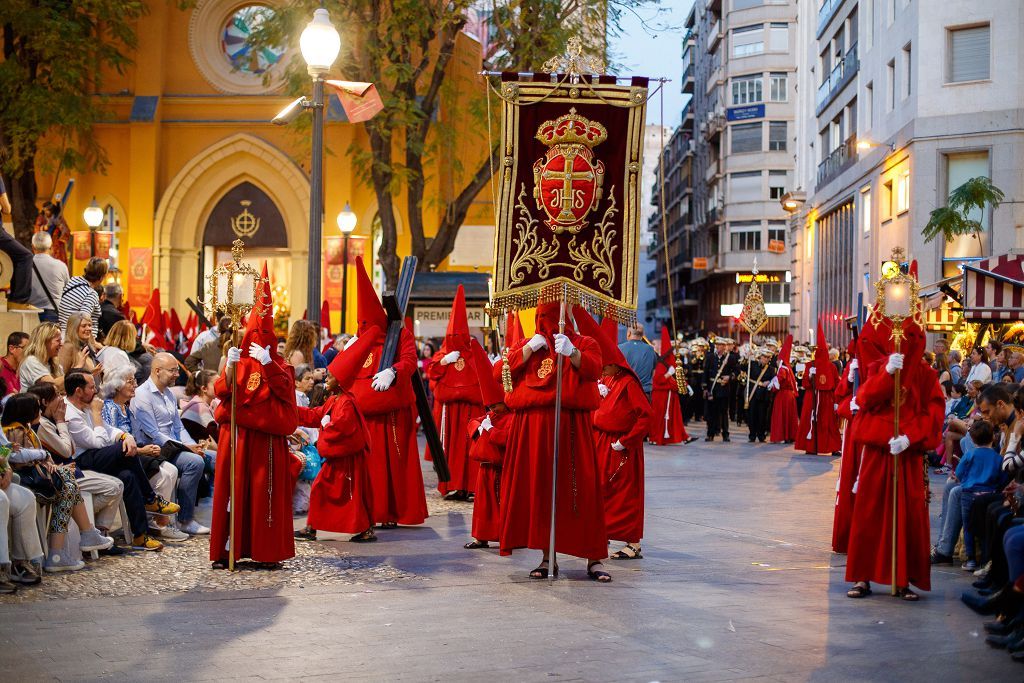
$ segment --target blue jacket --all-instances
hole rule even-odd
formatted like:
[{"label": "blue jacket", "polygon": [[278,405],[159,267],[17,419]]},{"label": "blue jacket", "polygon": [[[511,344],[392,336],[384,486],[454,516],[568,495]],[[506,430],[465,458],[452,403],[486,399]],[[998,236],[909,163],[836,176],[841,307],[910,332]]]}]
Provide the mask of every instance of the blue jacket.
[{"label": "blue jacket", "polygon": [[1005,477],[1001,469],[1002,459],[999,453],[990,447],[976,447],[968,452],[960,461],[955,472],[956,478],[961,484],[963,492],[994,491],[1005,485]]}]

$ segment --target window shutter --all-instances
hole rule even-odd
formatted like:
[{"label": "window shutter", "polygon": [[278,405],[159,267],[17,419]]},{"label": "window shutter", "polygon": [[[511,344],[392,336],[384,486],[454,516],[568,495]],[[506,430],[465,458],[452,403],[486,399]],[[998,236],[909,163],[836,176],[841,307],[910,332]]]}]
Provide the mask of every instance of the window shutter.
[{"label": "window shutter", "polygon": [[762,151],[762,128],[761,123],[753,123],[751,124],[738,124],[730,127],[731,135],[731,152],[736,153]]},{"label": "window shutter", "polygon": [[951,44],[952,53],[950,82],[957,82],[988,79],[990,75],[990,26],[984,26],[953,30]]}]

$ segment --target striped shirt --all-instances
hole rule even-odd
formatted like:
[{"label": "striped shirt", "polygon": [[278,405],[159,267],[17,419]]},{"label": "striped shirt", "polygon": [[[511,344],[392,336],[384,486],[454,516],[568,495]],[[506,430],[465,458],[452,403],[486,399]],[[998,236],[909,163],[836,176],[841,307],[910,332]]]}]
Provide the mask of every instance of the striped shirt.
[{"label": "striped shirt", "polygon": [[99,329],[99,319],[101,311],[99,299],[91,284],[84,277],[76,276],[69,279],[62,292],[59,301],[58,319],[61,330],[65,333],[68,320],[70,316],[76,314],[89,315],[92,319],[94,331]]}]

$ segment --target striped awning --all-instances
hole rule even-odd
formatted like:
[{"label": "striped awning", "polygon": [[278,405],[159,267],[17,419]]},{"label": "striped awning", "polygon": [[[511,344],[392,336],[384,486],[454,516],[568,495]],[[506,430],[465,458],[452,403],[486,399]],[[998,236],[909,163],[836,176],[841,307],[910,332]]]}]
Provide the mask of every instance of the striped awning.
[{"label": "striped awning", "polygon": [[963,265],[963,275],[964,311],[966,320],[973,322],[984,322],[1017,320],[1024,317],[1024,252],[1014,252]]},{"label": "striped awning", "polygon": [[925,317],[925,327],[928,332],[952,332],[957,322],[957,316],[959,309],[958,305],[947,300],[937,307],[929,309],[925,309],[924,313]]}]

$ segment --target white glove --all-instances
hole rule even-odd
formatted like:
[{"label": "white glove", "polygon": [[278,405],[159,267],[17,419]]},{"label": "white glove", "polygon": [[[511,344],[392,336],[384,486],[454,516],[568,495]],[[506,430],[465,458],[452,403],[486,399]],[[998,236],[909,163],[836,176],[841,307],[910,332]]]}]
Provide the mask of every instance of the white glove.
[{"label": "white glove", "polygon": [[768,386],[769,389],[779,390],[780,388],[778,377],[773,377]]},{"label": "white glove", "polygon": [[397,376],[396,371],[392,368],[385,368],[385,369],[375,374],[372,381],[372,387],[375,391],[382,392],[387,390],[390,388]]},{"label": "white glove", "polygon": [[612,443],[611,446],[612,450],[620,452],[626,450],[625,446],[620,443],[622,442],[618,441]]},{"label": "white glove", "polygon": [[555,352],[566,357],[573,355],[572,354],[576,349],[568,337],[563,334],[555,334]]},{"label": "white glove", "polygon": [[687,387],[687,391],[689,396],[693,396],[694,394],[693,388],[688,383]]},{"label": "white glove", "polygon": [[609,394],[610,390],[607,386],[599,382],[598,385],[598,389],[601,397],[604,398]]},{"label": "white glove", "polygon": [[839,405],[836,403],[833,404],[833,409],[834,411],[838,411]]},{"label": "white glove", "polygon": [[543,348],[547,348],[547,340],[542,334],[536,334],[527,342],[527,346],[534,352],[536,352]]},{"label": "white glove", "polygon": [[895,455],[899,454],[908,449],[910,444],[909,439],[906,435],[900,435],[889,440],[890,450],[891,454]]},{"label": "white glove", "polygon": [[904,358],[903,354],[895,353],[890,355],[886,365],[886,370],[888,374],[893,375],[897,369],[902,369],[904,364]]},{"label": "white glove", "polygon": [[259,361],[263,365],[268,365],[271,361],[270,346],[262,347],[255,343],[252,343],[249,348],[249,356]]},{"label": "white glove", "polygon": [[859,410],[859,406],[856,401],[855,397],[852,397],[850,403],[850,407],[851,413],[856,414]]},{"label": "white glove", "polygon": [[344,344],[343,351],[347,350],[354,344],[358,341],[358,337],[354,335]]},{"label": "white glove", "polygon": [[240,359],[241,352],[239,348],[235,347],[230,347],[227,352],[227,366],[230,367],[237,363]]},{"label": "white glove", "polygon": [[488,416],[483,419],[480,426],[481,432],[489,431],[493,428],[493,424]]},{"label": "white glove", "polygon": [[322,417],[321,422],[321,427],[327,427],[331,420],[329,414],[326,414]]},{"label": "white glove", "polygon": [[859,369],[859,365],[858,360],[854,358],[849,363],[849,370],[851,373]]},{"label": "white glove", "polygon": [[675,374],[675,369],[676,368],[672,367],[665,373],[664,377],[667,378],[673,377]]},{"label": "white glove", "polygon": [[816,373],[816,367],[812,366],[809,369],[809,376],[813,377]]},{"label": "white glove", "polygon": [[461,355],[459,351],[452,351],[442,357],[441,361],[440,361],[442,365],[448,365],[454,363],[459,359]]}]

